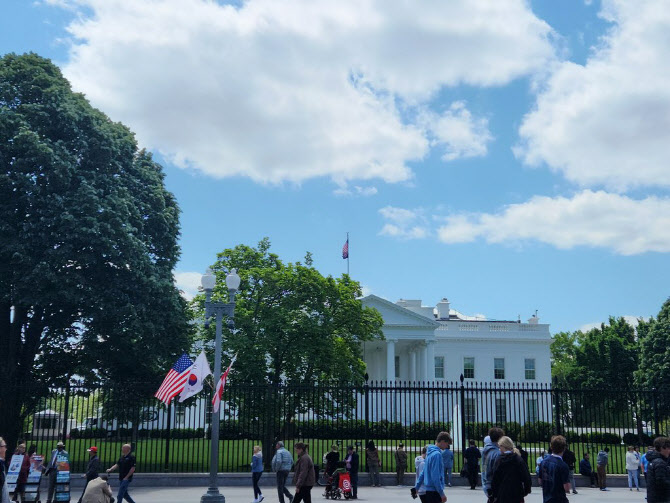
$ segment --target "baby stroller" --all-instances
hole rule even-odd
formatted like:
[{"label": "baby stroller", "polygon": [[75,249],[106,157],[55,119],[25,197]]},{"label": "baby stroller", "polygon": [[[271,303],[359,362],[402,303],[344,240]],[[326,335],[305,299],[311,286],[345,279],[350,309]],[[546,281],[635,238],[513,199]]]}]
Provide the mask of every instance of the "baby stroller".
[{"label": "baby stroller", "polygon": [[323,494],[326,499],[340,499],[343,497],[346,499],[350,499],[353,495],[350,475],[345,468],[337,468],[328,479],[328,484]]}]

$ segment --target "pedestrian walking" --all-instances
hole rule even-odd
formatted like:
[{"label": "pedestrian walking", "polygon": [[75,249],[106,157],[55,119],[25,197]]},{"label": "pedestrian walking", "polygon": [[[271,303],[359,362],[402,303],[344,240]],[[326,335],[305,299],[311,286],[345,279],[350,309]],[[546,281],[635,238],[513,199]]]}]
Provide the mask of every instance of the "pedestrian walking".
[{"label": "pedestrian walking", "polygon": [[488,435],[484,440],[485,445],[482,455],[482,484],[484,492],[487,496],[490,496],[490,485],[493,475],[495,462],[500,453],[497,443],[504,434],[504,431],[498,427],[494,427],[489,430]]},{"label": "pedestrian walking", "polygon": [[575,476],[576,457],[573,451],[572,451],[566,446],[565,450],[562,457],[564,462],[568,465],[569,471],[569,475],[572,492],[574,494],[578,494],[576,487]]},{"label": "pedestrian walking", "polygon": [[[415,458],[415,487],[422,472],[423,472],[425,465],[425,461],[427,453],[427,447],[423,447],[420,455]],[[422,503],[425,503],[425,497],[426,489],[425,484],[422,483],[416,490],[419,497]]]},{"label": "pedestrian walking", "polygon": [[519,453],[519,454],[526,465],[526,466],[528,470],[528,452],[523,448],[521,444],[517,444],[516,448],[518,449]]},{"label": "pedestrian walking", "polygon": [[647,447],[647,452],[644,453],[641,457],[641,463],[642,471],[644,475],[646,483],[648,476],[648,467],[649,461],[647,455],[655,450],[652,444]]},{"label": "pedestrian walking", "polygon": [[628,446],[628,451],[625,458],[626,464],[626,469],[628,476],[628,480],[629,490],[632,491],[633,482],[637,490],[639,493],[639,478],[640,458],[639,454],[635,452],[634,446]]},{"label": "pedestrian walking", "polygon": [[610,448],[606,447],[599,451],[597,458],[597,470],[599,487],[601,491],[609,491],[606,484],[607,468],[609,457],[609,449]]},{"label": "pedestrian walking", "polygon": [[25,489],[30,468],[30,460],[29,456],[26,452],[26,446],[24,442],[22,442],[17,445],[14,455],[23,457],[17,480],[12,501],[21,501],[22,503],[26,501],[25,496]]},{"label": "pedestrian walking", "polygon": [[647,495],[647,503],[670,503],[670,467],[669,463],[670,453],[670,438],[666,437],[659,437],[654,440],[654,451],[648,451],[646,455],[648,460]]},{"label": "pedestrian walking", "polygon": [[589,478],[591,488],[595,488],[598,483],[596,473],[592,469],[590,461],[590,456],[588,452],[584,452],[582,461],[580,459],[579,470],[581,475]]},{"label": "pedestrian walking", "polygon": [[133,475],[136,469],[136,458],[131,453],[131,444],[124,444],[122,447],[122,452],[121,456],[115,465],[106,470],[107,473],[114,472],[117,468],[119,471],[119,479],[120,483],[117,498],[118,503],[122,503],[124,498],[130,503],[135,503],[131,496],[129,495],[128,488],[133,479]]},{"label": "pedestrian walking", "polygon": [[359,466],[359,455],[351,445],[347,447],[347,455],[345,459],[345,465],[346,469],[349,473],[352,487],[352,499],[357,499],[358,476]]},{"label": "pedestrian walking", "polygon": [[108,483],[108,476],[104,474],[93,479],[87,483],[81,502],[82,503],[109,503],[114,501],[111,488]]},{"label": "pedestrian walking", "polygon": [[491,481],[491,494],[495,503],[519,503],[524,501],[525,496],[530,493],[532,484],[529,471],[520,454],[515,453],[513,440],[506,436],[502,436],[498,442],[501,455],[496,459],[493,477]]},{"label": "pedestrian walking", "polygon": [[86,480],[82,494],[78,501],[82,503],[83,498],[88,484],[91,481],[98,478],[100,469],[101,469],[100,462],[98,455],[98,450],[96,446],[92,446],[88,449],[89,457],[89,461],[87,466],[87,470],[84,476],[85,476]]},{"label": "pedestrian walking", "polygon": [[5,459],[7,447],[6,443],[2,437],[0,437],[0,503],[9,503],[10,500],[8,488],[6,482],[6,468]]},{"label": "pedestrian walking", "polygon": [[379,472],[380,472],[381,463],[378,450],[372,440],[370,440],[367,445],[366,450],[366,464],[370,481],[370,485],[374,487],[381,487]]},{"label": "pedestrian walking", "polygon": [[313,461],[307,452],[309,445],[299,442],[294,445],[297,457],[294,474],[294,480],[296,488],[294,498],[292,503],[299,503],[303,501],[307,503],[311,503],[311,490],[316,481]]},{"label": "pedestrian walking", "polygon": [[416,498],[419,490],[423,484],[426,490],[423,503],[444,503],[448,500],[444,490],[444,468],[441,451],[453,442],[448,432],[440,432],[437,437],[435,444],[427,447],[426,458],[424,467],[415,484],[411,491],[412,497]]},{"label": "pedestrian walking", "polygon": [[56,449],[52,450],[50,460],[44,469],[44,475],[48,477],[48,486],[47,503],[52,503],[54,500],[54,495],[56,486],[58,467],[58,456],[65,457],[69,456],[62,441],[58,441]]},{"label": "pedestrian walking", "polygon": [[477,484],[479,472],[479,463],[482,456],[480,451],[477,447],[474,439],[469,440],[469,445],[464,454],[465,464],[465,468],[467,472],[467,476],[471,491],[475,489]]},{"label": "pedestrian walking", "polygon": [[447,448],[442,451],[443,462],[445,471],[445,480],[447,487],[452,487],[452,475],[454,460],[454,456],[453,452],[448,444]]},{"label": "pedestrian walking", "polygon": [[252,482],[254,494],[254,498],[253,503],[260,503],[264,498],[261,491],[258,483],[263,473],[263,462],[261,446],[257,445],[253,447],[253,452],[251,466],[252,478]]},{"label": "pedestrian walking", "polygon": [[567,494],[570,490],[569,473],[568,465],[563,461],[562,456],[566,447],[566,441],[563,436],[557,435],[551,438],[551,454],[541,462],[539,478],[541,482],[543,494],[543,503],[568,503]]},{"label": "pedestrian walking", "polygon": [[276,451],[271,463],[272,470],[276,472],[277,488],[279,503],[285,503],[284,495],[289,498],[289,503],[292,503],[293,496],[286,487],[286,483],[289,473],[293,466],[293,458],[290,452],[285,449],[283,442],[279,441],[276,445]]},{"label": "pedestrian walking", "polygon": [[404,482],[404,475],[407,468],[407,453],[404,449],[404,444],[400,442],[395,452],[396,469],[397,485],[402,486]]}]

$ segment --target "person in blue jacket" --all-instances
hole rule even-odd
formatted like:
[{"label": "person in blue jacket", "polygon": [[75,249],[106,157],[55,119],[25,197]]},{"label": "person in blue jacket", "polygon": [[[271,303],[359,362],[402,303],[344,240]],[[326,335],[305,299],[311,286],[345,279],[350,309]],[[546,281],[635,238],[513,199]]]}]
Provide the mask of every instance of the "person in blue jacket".
[{"label": "person in blue jacket", "polygon": [[454,456],[453,452],[450,448],[450,445],[448,445],[447,448],[442,451],[442,455],[445,472],[445,480],[448,487],[451,487],[452,477],[452,473],[454,460]]},{"label": "person in blue jacket", "polygon": [[261,446],[256,445],[253,449],[253,453],[251,466],[252,476],[252,480],[254,492],[254,498],[253,503],[259,503],[263,501],[264,497],[261,492],[260,488],[258,484],[263,472],[263,458],[262,453]]},{"label": "person in blue jacket", "polygon": [[417,492],[423,484],[425,487],[425,495],[423,499],[426,503],[444,503],[448,500],[444,490],[444,465],[442,455],[442,450],[446,449],[452,442],[451,435],[447,432],[440,432],[437,437],[435,444],[427,447],[426,460],[423,470],[417,479],[414,488],[411,490],[413,499],[417,497]]}]

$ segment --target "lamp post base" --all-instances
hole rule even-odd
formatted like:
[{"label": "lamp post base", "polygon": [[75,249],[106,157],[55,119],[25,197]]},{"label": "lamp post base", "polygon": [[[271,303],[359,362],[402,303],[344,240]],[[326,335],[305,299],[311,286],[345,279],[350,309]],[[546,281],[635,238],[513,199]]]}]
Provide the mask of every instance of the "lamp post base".
[{"label": "lamp post base", "polygon": [[218,488],[214,487],[209,487],[207,492],[201,498],[201,503],[225,503],[225,499],[224,495],[219,492]]}]

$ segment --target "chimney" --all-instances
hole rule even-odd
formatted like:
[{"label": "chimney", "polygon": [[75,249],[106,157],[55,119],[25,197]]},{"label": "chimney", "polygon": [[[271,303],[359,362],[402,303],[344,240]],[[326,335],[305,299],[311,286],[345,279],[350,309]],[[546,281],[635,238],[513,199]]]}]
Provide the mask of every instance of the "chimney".
[{"label": "chimney", "polygon": [[531,324],[538,324],[539,322],[539,318],[536,312],[532,317],[528,319],[528,323]]},{"label": "chimney", "polygon": [[437,311],[437,319],[449,319],[450,303],[447,298],[443,298],[440,302],[438,302],[436,307]]}]

